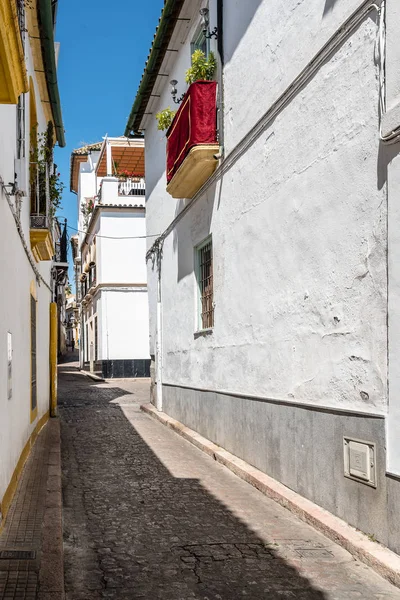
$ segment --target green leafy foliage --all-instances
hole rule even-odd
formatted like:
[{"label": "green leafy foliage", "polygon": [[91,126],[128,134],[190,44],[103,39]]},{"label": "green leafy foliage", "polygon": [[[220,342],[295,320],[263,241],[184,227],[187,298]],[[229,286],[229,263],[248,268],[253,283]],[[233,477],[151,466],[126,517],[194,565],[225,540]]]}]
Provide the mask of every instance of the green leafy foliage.
[{"label": "green leafy foliage", "polygon": [[189,85],[199,80],[212,80],[216,69],[216,60],[214,55],[211,51],[206,59],[204,52],[198,49],[192,55],[192,63],[190,68],[186,72],[185,76],[185,80]]},{"label": "green leafy foliage", "polygon": [[169,107],[161,111],[156,114],[157,124],[158,122],[157,128],[162,131],[166,130],[169,128],[176,113],[177,112],[170,109],[172,108]]},{"label": "green leafy foliage", "polygon": [[32,138],[33,142],[31,146],[30,157],[31,168],[30,172],[31,200],[32,209],[40,214],[46,214],[47,199],[46,198],[46,171],[48,174],[49,205],[49,217],[54,217],[56,212],[61,206],[62,195],[65,188],[64,184],[60,181],[60,174],[57,170],[57,166],[53,162],[54,132],[53,122],[49,122],[45,132],[37,134],[37,127],[32,130]]}]

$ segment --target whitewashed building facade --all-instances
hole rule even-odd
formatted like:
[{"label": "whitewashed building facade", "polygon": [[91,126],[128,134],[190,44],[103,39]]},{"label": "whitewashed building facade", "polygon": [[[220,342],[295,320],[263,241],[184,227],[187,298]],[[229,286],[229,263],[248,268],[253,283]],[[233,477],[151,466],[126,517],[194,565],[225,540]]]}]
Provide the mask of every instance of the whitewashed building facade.
[{"label": "whitewashed building facade", "polygon": [[[54,218],[55,208],[49,178],[54,172],[52,157],[54,143],[65,146],[60,100],[58,91],[54,34],[57,3],[50,0],[33,0],[28,3],[22,1],[0,0],[0,168],[0,276],[1,298],[0,323],[0,525],[9,508],[22,468],[37,435],[49,417],[51,406],[51,380],[55,381],[57,318],[56,312],[57,276],[65,272],[66,266],[61,267],[57,258],[56,246],[61,231]],[[50,361],[50,335],[55,341],[52,365]],[[46,160],[39,162],[46,145]]]},{"label": "whitewashed building facade", "polygon": [[146,248],[144,164],[144,139],[106,138],[103,143],[75,150],[71,158],[71,190],[78,194],[78,239],[79,251],[75,257],[79,294],[78,301],[81,307],[79,348],[81,367],[105,378],[124,377],[148,377],[150,370],[147,283],[147,277],[145,257]]},{"label": "whitewashed building facade", "polygon": [[[167,0],[125,133],[144,132],[146,147],[146,209],[148,264],[151,354],[155,364],[157,392],[152,399],[157,407],[366,533],[373,533],[379,541],[400,553],[400,368],[400,250],[398,197],[400,190],[400,48],[398,41],[400,9],[396,2],[377,3],[354,0],[311,0],[307,2],[252,0],[247,2]],[[203,109],[184,82],[194,48],[201,46],[217,56],[214,138],[191,143],[192,110]],[[172,106],[170,80],[183,98],[167,136],[158,131],[155,113]],[[184,159],[177,170],[165,172],[167,138],[169,154],[177,143]],[[173,136],[186,118],[180,141]]]}]

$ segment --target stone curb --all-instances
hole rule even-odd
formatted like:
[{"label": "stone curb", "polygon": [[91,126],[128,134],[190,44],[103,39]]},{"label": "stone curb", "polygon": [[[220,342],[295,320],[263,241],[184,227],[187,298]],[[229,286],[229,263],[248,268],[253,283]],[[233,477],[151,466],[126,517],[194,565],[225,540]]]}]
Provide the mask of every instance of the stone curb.
[{"label": "stone curb", "polygon": [[39,589],[38,600],[64,600],[65,596],[64,589],[64,565],[63,542],[62,507],[61,461],[60,423],[58,419],[50,419],[47,425],[50,429],[50,436],[48,458],[48,471],[42,529],[42,545],[39,578]]},{"label": "stone curb", "polygon": [[80,369],[80,372],[95,381],[101,382],[105,382],[106,380],[92,373],[86,371],[82,369]]},{"label": "stone curb", "polygon": [[376,542],[371,541],[368,537],[329,512],[303,497],[249,464],[230,453],[164,413],[159,411],[151,404],[143,404],[141,410],[168,427],[201,450],[229,469],[235,474],[267,496],[289,510],[301,519],[320,531],[330,539],[343,547],[355,557],[372,568],[382,576],[396,586],[400,588],[400,556]]}]

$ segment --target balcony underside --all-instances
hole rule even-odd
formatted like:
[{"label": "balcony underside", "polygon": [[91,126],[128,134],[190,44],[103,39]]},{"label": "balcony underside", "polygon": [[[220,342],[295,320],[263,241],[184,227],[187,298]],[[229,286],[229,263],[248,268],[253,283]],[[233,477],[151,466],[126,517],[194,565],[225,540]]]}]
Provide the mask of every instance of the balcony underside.
[{"label": "balcony underside", "polygon": [[179,168],[167,186],[167,192],[174,198],[192,198],[196,193],[213,173],[218,165],[218,161],[213,156],[219,152],[219,144],[211,144],[209,145],[199,145],[192,148]]},{"label": "balcony underside", "polygon": [[37,262],[42,261],[51,260],[54,255],[55,251],[50,230],[46,229],[30,229],[30,239],[32,252],[34,257]]}]

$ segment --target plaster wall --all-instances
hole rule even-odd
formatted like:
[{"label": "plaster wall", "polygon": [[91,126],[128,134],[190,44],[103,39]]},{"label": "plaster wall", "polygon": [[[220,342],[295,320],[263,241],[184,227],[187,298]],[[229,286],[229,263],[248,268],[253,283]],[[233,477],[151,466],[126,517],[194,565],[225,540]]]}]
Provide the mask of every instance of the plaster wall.
[{"label": "plaster wall", "polygon": [[[343,23],[362,4],[362,0],[289,0],[283,3],[279,0],[251,0],[245,3],[241,2],[224,3],[224,53],[225,57],[224,78],[224,139],[225,151],[229,152],[285,90]],[[366,20],[375,22],[378,16],[373,11]],[[245,97],[246,110],[242,110]]]},{"label": "plaster wall", "polygon": [[101,276],[100,283],[138,283],[145,284],[147,278],[145,258],[146,246],[146,229],[144,209],[128,209],[112,212],[102,210],[100,220],[100,236],[106,236],[101,238]]},{"label": "plaster wall", "polygon": [[[399,308],[400,292],[400,270],[399,266],[400,248],[400,239],[399,235],[400,217],[398,206],[398,200],[400,188],[400,173],[399,143],[393,145],[382,147],[382,155],[388,165],[388,262],[389,281],[388,300],[389,386],[390,396],[389,400],[388,431],[388,471],[400,476],[400,377],[399,361],[400,345],[400,312]],[[385,136],[400,128],[400,48],[398,42],[398,33],[400,25],[400,5],[390,1],[387,5],[386,24],[387,29],[386,46],[386,113],[383,119],[382,128]]]},{"label": "plaster wall", "polygon": [[[22,245],[11,211],[4,193],[0,189],[0,221],[2,228],[0,239],[0,285],[2,292],[0,319],[0,503],[3,497],[22,451],[38,421],[49,409],[50,398],[49,365],[49,307],[51,300],[50,292],[43,283],[38,284]],[[25,133],[24,156],[17,160],[17,107],[12,105],[0,105],[0,175],[6,183],[14,181],[14,172],[18,173],[19,188],[28,193],[29,149],[30,145],[29,134],[30,130],[29,93],[25,97]],[[37,324],[37,417],[31,420],[31,347],[30,298],[32,289],[36,298]],[[30,49],[27,45],[26,52],[28,76],[33,78],[36,95],[36,104],[39,132],[45,130],[47,124],[44,115],[36,82]],[[23,196],[20,219],[22,231],[29,248],[30,208],[29,196]],[[12,397],[8,398],[8,333],[12,336]],[[36,264],[46,282],[50,284],[51,261]]]},{"label": "plaster wall", "polygon": [[[374,60],[376,24],[367,18],[354,34],[225,176],[190,209],[164,243],[162,267],[164,374],[165,382],[209,387],[276,398],[384,414],[387,408],[386,365],[386,225],[385,180],[377,170],[378,151],[377,76]],[[211,232],[213,236],[215,325],[212,336],[195,339],[196,287],[193,269],[194,247]],[[185,201],[175,201],[157,186],[147,203],[148,232],[160,225],[160,212],[151,207],[174,203],[176,213]],[[146,135],[147,152],[158,144],[149,131]],[[156,320],[152,300],[151,331]]]},{"label": "plaster wall", "polygon": [[149,359],[149,340],[147,289],[124,288],[126,289],[108,291],[102,290],[100,295],[102,308],[101,331],[101,354],[98,359],[109,360],[136,359]]},{"label": "plaster wall", "polygon": [[[400,552],[400,534],[395,508],[400,492],[399,480],[386,475],[387,379],[387,193],[393,188],[394,242],[398,217],[395,200],[398,187],[396,148],[386,153],[379,142],[378,69],[375,62],[376,18],[369,15],[242,155],[189,209],[164,240],[162,255],[162,364],[163,408],[166,412],[366,532]],[[347,0],[273,3],[267,1],[225,4],[224,134],[226,152],[232,149],[360,3]],[[165,143],[152,120],[146,127],[147,233],[163,232],[188,201],[172,199],[165,191]],[[212,333],[197,333],[197,287],[194,269],[194,247],[212,234],[215,320]],[[376,443],[379,484],[376,489],[343,478],[343,435]],[[148,261],[151,350],[154,354],[156,326],[156,272]],[[392,445],[398,445],[399,411],[395,408],[393,415]],[[393,361],[397,360],[397,324],[392,337]],[[398,303],[399,291],[395,278],[392,297],[393,307]],[[396,249],[388,268],[394,268],[398,262]],[[161,93],[160,106],[166,106],[166,87]]]}]

